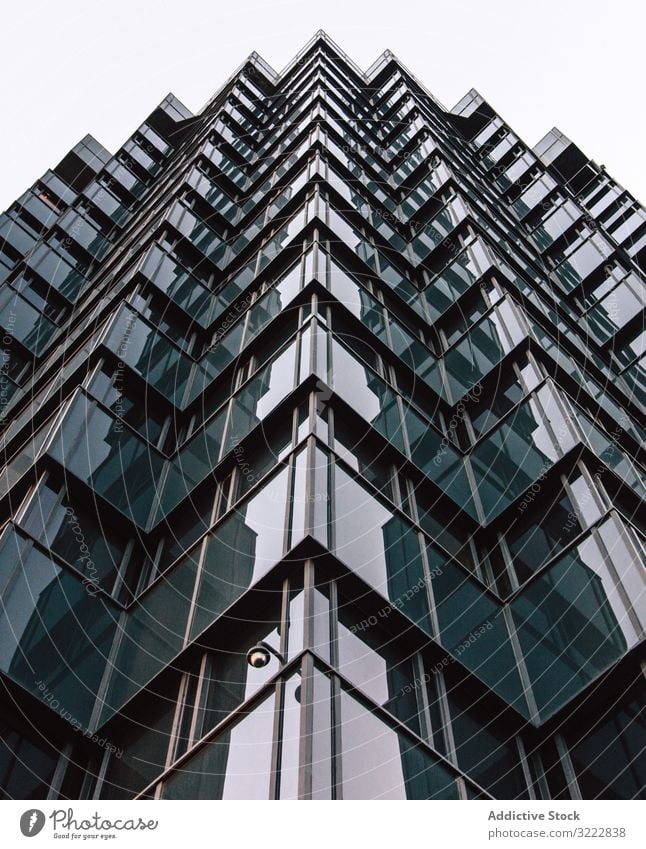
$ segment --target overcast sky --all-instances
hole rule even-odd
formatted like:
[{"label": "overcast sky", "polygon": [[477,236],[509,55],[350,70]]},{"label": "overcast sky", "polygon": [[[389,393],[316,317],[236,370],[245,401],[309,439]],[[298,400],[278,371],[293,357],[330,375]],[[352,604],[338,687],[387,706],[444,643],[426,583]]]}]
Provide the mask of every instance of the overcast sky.
[{"label": "overcast sky", "polygon": [[317,2],[166,0],[24,0],[4,5],[0,41],[2,128],[0,135],[0,210],[5,208],[88,132],[113,153],[170,90],[192,111],[197,111],[253,49],[279,71],[319,27],[323,29],[365,70],[385,48],[390,48],[446,107],[451,107],[473,86],[531,147],[555,125],[642,201],[646,198],[643,68],[644,3],[637,0],[544,0],[530,4],[515,0],[395,0],[324,0]]}]

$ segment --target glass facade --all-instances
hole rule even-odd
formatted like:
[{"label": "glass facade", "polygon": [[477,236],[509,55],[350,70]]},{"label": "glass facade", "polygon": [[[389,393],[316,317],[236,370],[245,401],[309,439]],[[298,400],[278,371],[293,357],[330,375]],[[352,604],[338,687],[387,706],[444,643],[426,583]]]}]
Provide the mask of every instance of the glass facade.
[{"label": "glass facade", "polygon": [[[0,789],[7,799],[560,799],[645,797],[643,643],[646,621],[643,425],[644,210],[594,162],[572,172],[577,149],[554,130],[531,152],[474,91],[450,111],[441,107],[389,52],[363,74],[321,33],[280,76],[254,54],[197,117],[169,94],[113,157],[89,135],[0,217],[1,433],[3,452],[0,486]],[[266,666],[251,667],[246,652],[260,641],[270,647]]]}]

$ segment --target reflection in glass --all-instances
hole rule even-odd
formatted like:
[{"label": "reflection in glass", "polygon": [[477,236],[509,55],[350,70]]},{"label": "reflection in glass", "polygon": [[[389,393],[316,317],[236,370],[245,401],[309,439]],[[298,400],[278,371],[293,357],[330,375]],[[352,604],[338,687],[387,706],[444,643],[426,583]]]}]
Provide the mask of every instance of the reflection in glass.
[{"label": "reflection in glass", "polygon": [[402,652],[397,653],[388,634],[359,608],[347,602],[340,592],[339,605],[337,646],[340,673],[375,702],[390,712],[417,734],[421,732],[414,683],[415,676],[412,661]]},{"label": "reflection in glass", "polygon": [[338,466],[335,471],[336,481],[336,491],[334,503],[335,517],[336,555],[360,577],[384,596],[390,599],[413,620],[430,633],[430,625],[425,580],[422,567],[420,546],[417,534],[403,519],[383,506]]},{"label": "reflection in glass", "polygon": [[433,758],[431,754],[414,745],[404,734],[396,732],[379,719],[346,691],[341,690],[341,723],[340,728],[342,757],[343,799],[457,799],[456,784],[449,770]]},{"label": "reflection in glass", "polygon": [[91,594],[75,574],[56,565],[35,547],[30,539],[8,524],[0,539],[0,668],[11,678],[20,683],[41,702],[45,691],[51,695],[47,703],[57,711],[69,712],[74,720],[86,728],[89,723],[96,696],[115,632],[119,611],[100,594]]},{"label": "reflection in glass", "polygon": [[512,603],[511,607],[528,671],[533,684],[534,695],[542,716],[546,718],[627,651],[638,640],[625,599],[619,594],[594,537],[590,537],[544,573],[531,582]]},{"label": "reflection in glass", "polygon": [[164,782],[163,799],[251,799],[260,800],[269,798],[274,715],[274,692],[249,710],[243,717],[212,740],[205,744]]},{"label": "reflection in glass", "polygon": [[301,713],[302,691],[300,673],[290,677],[284,684],[282,719],[281,752],[279,778],[279,799],[297,799],[299,790],[299,759],[302,742],[301,737]]}]

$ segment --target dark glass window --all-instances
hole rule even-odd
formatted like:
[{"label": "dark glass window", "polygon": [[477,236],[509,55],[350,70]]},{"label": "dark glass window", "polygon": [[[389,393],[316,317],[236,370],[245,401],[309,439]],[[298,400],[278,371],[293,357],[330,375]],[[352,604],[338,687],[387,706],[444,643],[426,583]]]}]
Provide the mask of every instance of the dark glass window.
[{"label": "dark glass window", "polygon": [[8,727],[3,723],[0,727],[0,797],[6,800],[15,799],[46,799],[58,758],[57,752],[42,739],[32,740]]},{"label": "dark glass window", "polygon": [[101,788],[101,798],[116,799],[128,799],[140,792],[164,770],[169,749],[179,683],[177,674],[165,682],[165,695],[157,694],[138,700],[136,709],[131,709],[128,716],[115,729],[114,734],[117,751],[111,754],[104,782]]},{"label": "dark glass window", "polygon": [[239,720],[200,748],[194,756],[164,782],[163,799],[269,799],[274,717],[274,693],[270,695],[244,713]]},{"label": "dark glass window", "polygon": [[585,799],[646,799],[646,702],[643,692],[635,692],[625,699],[624,704],[604,714],[599,724],[583,739],[579,741],[575,732],[568,735],[571,757],[582,794]]},{"label": "dark glass window", "polygon": [[457,788],[454,779],[449,770],[424,749],[390,727],[345,690],[341,690],[341,721],[340,725],[343,799],[457,799]]},{"label": "dark glass window", "polygon": [[460,681],[448,669],[446,675],[446,687],[458,765],[479,784],[497,798],[502,799],[528,798],[528,793],[516,742],[508,723],[497,721],[495,712],[487,708],[483,694],[478,694],[474,686]]},{"label": "dark glass window", "polygon": [[344,676],[378,704],[384,707],[416,733],[420,735],[419,710],[414,683],[415,675],[412,661],[405,650],[399,650],[388,632],[379,627],[378,621],[388,615],[388,606],[382,606],[373,612],[357,606],[341,592],[339,592],[338,623],[338,647],[339,669]]}]

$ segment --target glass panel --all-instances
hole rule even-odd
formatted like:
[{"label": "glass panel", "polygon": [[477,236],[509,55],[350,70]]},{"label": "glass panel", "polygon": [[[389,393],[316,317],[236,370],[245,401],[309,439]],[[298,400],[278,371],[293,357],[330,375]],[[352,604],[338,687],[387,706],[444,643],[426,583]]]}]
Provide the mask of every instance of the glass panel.
[{"label": "glass panel", "polygon": [[482,320],[469,331],[464,339],[452,348],[445,356],[445,363],[453,400],[459,399],[480,380],[508,353],[519,343],[525,334],[517,324],[515,317],[508,308],[508,304],[504,301],[497,306]]},{"label": "glass panel", "polygon": [[388,615],[388,607],[380,607],[376,615],[365,613],[340,592],[339,598],[338,646],[339,669],[342,675],[378,704],[390,712],[417,734],[420,734],[417,698],[413,684],[415,676],[411,660],[403,650],[398,657],[390,635],[379,626],[378,621]]},{"label": "glass panel", "polygon": [[42,553],[22,534],[17,533],[12,525],[8,525],[0,538],[0,666],[8,676],[21,684],[40,701],[46,699],[49,706],[66,719],[86,729],[88,725],[107,658],[110,652],[119,611],[100,594],[92,595],[74,574],[57,566]]},{"label": "glass panel", "polygon": [[27,348],[37,355],[41,355],[48,347],[52,339],[58,331],[58,327],[46,318],[40,309],[36,309],[10,286],[6,286],[0,294],[0,326],[5,328],[6,332],[22,343]]},{"label": "glass panel", "polygon": [[196,579],[197,566],[192,556],[188,555],[164,575],[163,579],[154,584],[129,610],[108,684],[108,690],[103,707],[101,722],[106,721],[131,696],[150,681],[155,675],[177,655],[184,645],[184,640]]},{"label": "glass panel", "polygon": [[312,732],[312,799],[333,799],[334,781],[333,777],[334,769],[332,739],[332,682],[330,674],[324,674],[314,667],[312,678],[313,711]]},{"label": "glass panel", "polygon": [[190,361],[164,337],[131,310],[124,306],[114,319],[103,343],[118,359],[126,363],[162,394],[171,399],[175,404],[180,405],[184,397],[186,386],[191,369]]},{"label": "glass panel", "polygon": [[[132,433],[120,426],[118,421],[99,408],[83,394],[79,393],[68,410],[58,435],[48,452],[66,468],[99,493],[125,515],[133,518],[141,528],[146,527],[156,493],[156,487],[162,478],[164,461],[161,455]],[[91,432],[92,440],[87,437]]]},{"label": "glass panel", "polygon": [[262,621],[245,621],[245,634],[234,633],[220,643],[219,650],[210,652],[208,660],[208,671],[204,685],[206,693],[203,704],[200,708],[197,725],[197,738],[202,737],[227,717],[245,701],[249,699],[272,677],[280,670],[280,664],[277,658],[270,654],[270,660],[266,667],[254,668],[247,661],[247,651],[261,640],[280,652],[280,639],[279,626],[282,591],[269,594],[266,601],[267,609]]},{"label": "glass panel", "polygon": [[590,537],[529,584],[511,604],[511,608],[541,716],[546,718],[559,708],[612,663],[619,659],[638,639],[624,600],[618,593],[595,540]]},{"label": "glass panel", "polygon": [[224,610],[282,558],[284,550],[285,522],[287,499],[288,469],[283,469],[255,495],[241,505],[207,537],[202,564],[200,583],[190,636],[195,637],[217,618]]},{"label": "glass panel", "polygon": [[478,444],[469,457],[476,479],[479,495],[488,520],[498,514],[551,467],[558,456],[552,437],[545,425],[542,414],[535,402],[531,398],[518,407],[502,425]]},{"label": "glass panel", "polygon": [[290,677],[284,684],[284,698],[282,712],[282,718],[281,755],[279,777],[279,793],[278,798],[296,800],[298,796],[300,771],[299,766],[300,749],[302,744],[301,735],[301,697],[302,691],[301,676],[297,674]]},{"label": "glass panel", "polygon": [[624,700],[624,704],[610,711],[610,716],[604,712],[601,723],[582,740],[575,731],[570,732],[568,740],[572,762],[577,774],[577,779],[584,799],[617,799],[622,800],[646,798],[646,762],[645,753],[646,731],[646,704],[643,693],[633,692]]},{"label": "glass panel", "polygon": [[294,341],[273,361],[259,371],[237,394],[233,405],[225,443],[227,450],[249,433],[294,387],[294,381],[296,358],[296,342]]},{"label": "glass panel", "polygon": [[472,686],[461,682],[447,670],[447,698],[449,703],[458,765],[480,785],[498,799],[528,798],[528,792],[513,731],[508,724],[496,718],[482,697],[477,698]]},{"label": "glass panel", "polygon": [[387,387],[385,383],[370,370],[361,364],[333,338],[332,344],[334,371],[334,390],[342,398],[367,421],[403,452],[404,448],[401,421],[395,393]]},{"label": "glass panel", "polygon": [[91,586],[91,592],[96,592],[97,586],[109,593],[112,589],[117,571],[129,541],[127,537],[110,533],[110,527],[101,524],[96,511],[83,504],[71,505],[65,494],[61,501],[57,502],[58,488],[47,482],[37,490],[20,524],[34,538],[77,569],[85,578],[86,586]]},{"label": "glass panel", "polygon": [[522,583],[526,580],[546,562],[567,546],[570,540],[582,532],[583,528],[578,520],[571,501],[566,494],[562,494],[560,499],[552,501],[547,497],[542,498],[543,511],[540,517],[517,522],[512,530],[507,534],[506,539],[518,579]]},{"label": "glass panel", "polygon": [[145,705],[138,718],[127,718],[124,731],[123,724],[118,737],[120,752],[110,758],[105,779],[101,787],[101,798],[116,799],[130,798],[140,792],[160,774],[164,769],[172,732],[172,724],[176,709],[177,690],[179,682],[176,677],[173,682],[174,689],[168,686],[167,696],[163,697],[159,694],[152,698],[147,698]]},{"label": "glass panel", "polygon": [[522,713],[527,712],[515,659],[501,605],[484,592],[483,588],[452,561],[448,561],[433,546],[427,546],[427,550],[432,579],[431,585],[439,623],[441,644],[459,661]]},{"label": "glass panel", "polygon": [[313,537],[328,548],[328,534],[330,499],[329,474],[330,460],[328,453],[316,446],[314,453],[314,466],[311,485],[312,489],[311,494],[313,501],[313,514],[311,532]]},{"label": "glass panel", "polygon": [[336,468],[335,522],[336,548],[337,556],[360,577],[384,596],[391,600],[407,615],[430,633],[429,612],[418,535],[400,516],[394,515],[373,498],[341,469]]},{"label": "glass panel", "polygon": [[454,779],[448,769],[435,760],[430,753],[415,745],[404,735],[393,730],[342,689],[341,696],[341,737],[343,792],[343,799],[457,799],[457,789]]},{"label": "glass panel", "polygon": [[58,751],[49,747],[40,734],[33,740],[29,739],[22,733],[17,733],[3,723],[0,726],[0,798],[4,800],[23,799],[46,799],[59,757]]},{"label": "glass panel", "polygon": [[246,799],[265,800],[269,798],[274,715],[274,692],[252,708],[238,721],[214,739],[207,743],[164,782],[163,799]]}]

